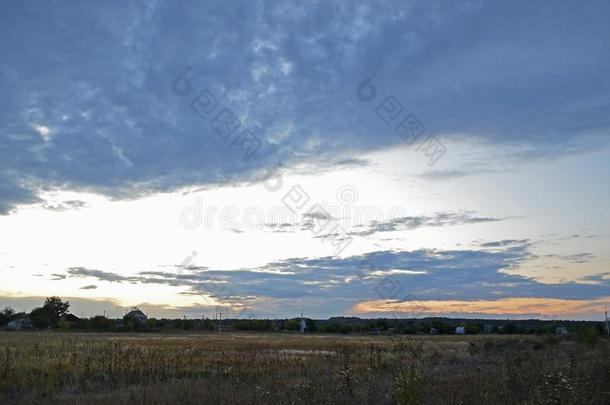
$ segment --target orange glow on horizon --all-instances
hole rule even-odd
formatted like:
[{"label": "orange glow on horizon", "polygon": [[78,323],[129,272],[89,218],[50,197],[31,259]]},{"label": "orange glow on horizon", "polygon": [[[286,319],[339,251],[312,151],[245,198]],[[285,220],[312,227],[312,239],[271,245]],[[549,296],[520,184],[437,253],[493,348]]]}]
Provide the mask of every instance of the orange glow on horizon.
[{"label": "orange glow on horizon", "polygon": [[535,315],[548,317],[558,315],[580,315],[584,313],[598,312],[600,308],[610,305],[610,297],[593,300],[578,300],[547,298],[526,298],[506,298],[495,300],[440,300],[418,301],[402,301],[404,302],[381,300],[364,301],[355,305],[352,310],[357,313],[402,312],[429,314],[470,313],[494,315]]}]

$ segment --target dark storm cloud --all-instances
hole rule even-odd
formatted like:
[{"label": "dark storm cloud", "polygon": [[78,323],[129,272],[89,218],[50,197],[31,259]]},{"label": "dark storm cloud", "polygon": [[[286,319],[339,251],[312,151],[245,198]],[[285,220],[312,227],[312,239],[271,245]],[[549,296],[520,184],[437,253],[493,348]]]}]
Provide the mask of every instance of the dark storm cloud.
[{"label": "dark storm cloud", "polygon": [[[347,5],[343,2],[201,2],[155,3],[142,1],[126,3],[3,2],[0,6],[0,41],[4,51],[0,69],[0,213],[8,214],[15,205],[37,203],[40,189],[86,190],[124,199],[194,185],[213,186],[254,179],[279,162],[306,162],[323,165],[332,156],[350,166],[361,151],[393,146],[401,141],[374,113],[374,106],[393,93],[407,111],[415,113],[431,134],[463,134],[502,147],[511,144],[527,145],[522,154],[526,158],[577,153],[607,144],[610,125],[610,54],[608,46],[610,3],[588,2],[582,4],[531,2],[369,2]],[[202,118],[188,105],[204,88],[235,115],[260,141],[260,149],[245,161],[237,147],[211,130],[212,117]],[[374,71],[377,99],[367,105],[356,98],[356,85]],[[172,92],[171,82],[187,66],[191,67],[192,92],[181,98]],[[461,172],[443,173],[455,177]]]},{"label": "dark storm cloud", "polygon": [[[346,310],[356,303],[364,300],[385,299],[410,299],[414,297],[419,300],[479,300],[518,297],[576,299],[593,299],[607,296],[610,284],[607,274],[592,275],[578,282],[573,281],[550,284],[541,283],[533,278],[510,273],[521,263],[529,258],[528,243],[500,241],[490,246],[503,248],[492,250],[445,250],[381,251],[344,258],[329,257],[323,258],[295,258],[271,263],[258,268],[219,270],[210,269],[192,270],[187,273],[154,271],[141,272],[135,277],[118,278],[110,273],[94,271],[73,270],[68,272],[104,281],[157,284],[185,287],[184,294],[193,295],[212,296],[226,302],[238,302],[241,297],[271,300],[300,299],[306,298],[308,302],[325,302],[340,305],[339,312]],[[395,297],[380,296],[380,284],[391,279],[393,284],[400,287]]]}]

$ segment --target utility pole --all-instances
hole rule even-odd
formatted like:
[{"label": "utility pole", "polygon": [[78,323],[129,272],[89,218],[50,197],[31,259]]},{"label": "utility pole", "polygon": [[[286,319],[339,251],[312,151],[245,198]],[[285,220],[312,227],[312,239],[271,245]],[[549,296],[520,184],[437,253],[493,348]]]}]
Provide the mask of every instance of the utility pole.
[{"label": "utility pole", "polygon": [[609,323],[608,316],[607,308],[605,308],[605,313],[606,331],[608,336],[610,336],[610,327]]},{"label": "utility pole", "polygon": [[222,312],[220,312],[219,315],[219,325],[218,323],[219,329],[219,333],[221,333],[222,323]]},{"label": "utility pole", "polygon": [[301,312],[301,318],[299,326],[300,332],[301,333],[303,334],[305,331],[306,327],[306,323],[304,317],[302,309]]}]

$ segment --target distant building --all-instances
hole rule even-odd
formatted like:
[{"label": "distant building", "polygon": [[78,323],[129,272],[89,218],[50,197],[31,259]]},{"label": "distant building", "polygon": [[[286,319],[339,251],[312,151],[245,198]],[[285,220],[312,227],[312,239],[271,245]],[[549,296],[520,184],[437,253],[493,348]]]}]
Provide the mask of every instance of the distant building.
[{"label": "distant building", "polygon": [[147,317],[142,311],[137,308],[133,308],[130,312],[125,315],[124,320],[131,320],[137,325],[145,325],[147,322]]},{"label": "distant building", "polygon": [[569,335],[569,331],[568,331],[567,327],[563,326],[559,326],[555,328],[555,333],[558,335]]},{"label": "distant building", "polygon": [[7,325],[7,329],[13,331],[29,330],[33,329],[33,327],[31,319],[27,317],[23,317],[25,318],[20,318],[9,322]]},{"label": "distant building", "polygon": [[430,330],[430,335],[434,335],[438,334],[438,329],[434,327],[433,326]]},{"label": "distant building", "polygon": [[79,322],[80,322],[80,318],[72,314],[67,313],[63,315],[62,315],[60,319],[65,322],[69,325],[71,326]]},{"label": "distant building", "polygon": [[465,334],[465,327],[461,326],[457,326],[455,330],[455,334]]}]

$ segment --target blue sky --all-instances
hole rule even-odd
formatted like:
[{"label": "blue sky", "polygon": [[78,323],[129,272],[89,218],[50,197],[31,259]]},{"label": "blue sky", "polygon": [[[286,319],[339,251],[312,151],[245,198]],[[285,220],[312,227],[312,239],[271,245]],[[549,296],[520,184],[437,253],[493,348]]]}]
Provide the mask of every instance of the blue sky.
[{"label": "blue sky", "polygon": [[301,311],[320,318],[333,315],[386,316],[391,314],[583,318],[596,319],[610,300],[610,158],[610,6],[607,2],[375,1],[357,2],[109,2],[93,5],[82,2],[5,2],[0,3],[0,27],[3,55],[0,65],[0,234],[0,303],[28,309],[41,297],[56,294],[71,298],[76,310],[90,315],[138,304],[154,314],[202,316],[223,310],[236,316],[293,316]]}]

